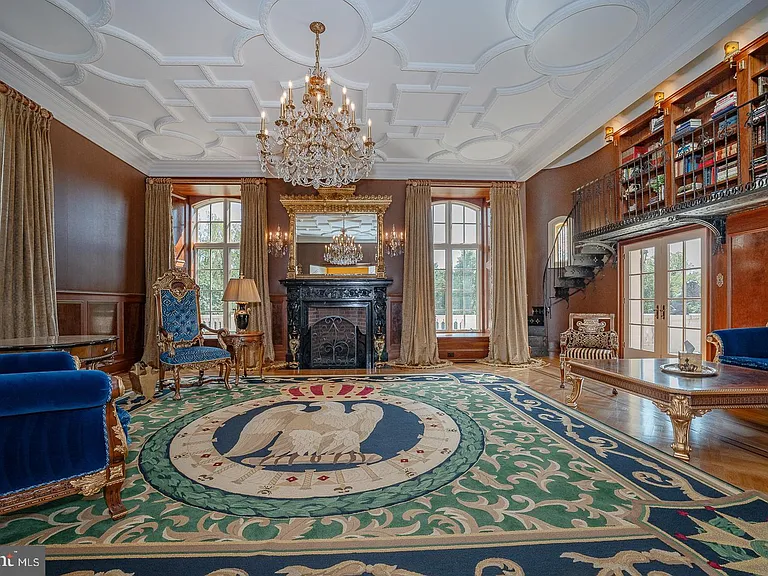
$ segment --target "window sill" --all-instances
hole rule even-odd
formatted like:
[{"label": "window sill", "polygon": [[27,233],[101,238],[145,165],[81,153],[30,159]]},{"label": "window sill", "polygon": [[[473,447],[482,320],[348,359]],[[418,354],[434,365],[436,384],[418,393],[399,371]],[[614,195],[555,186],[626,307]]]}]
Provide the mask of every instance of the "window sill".
[{"label": "window sill", "polygon": [[437,332],[437,339],[446,338],[482,338],[489,339],[489,332],[475,331],[469,331],[465,332]]}]

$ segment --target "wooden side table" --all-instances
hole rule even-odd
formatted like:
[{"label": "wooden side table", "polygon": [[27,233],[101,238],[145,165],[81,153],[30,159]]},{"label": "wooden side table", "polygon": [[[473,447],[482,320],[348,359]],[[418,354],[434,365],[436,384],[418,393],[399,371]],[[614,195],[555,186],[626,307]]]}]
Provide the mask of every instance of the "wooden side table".
[{"label": "wooden side table", "polygon": [[239,384],[240,369],[242,365],[243,376],[247,376],[247,362],[245,356],[246,349],[251,348],[255,350],[258,355],[259,361],[259,374],[263,378],[264,353],[263,332],[259,331],[254,331],[250,332],[232,332],[221,336],[228,350],[232,356],[235,371],[236,385]]}]

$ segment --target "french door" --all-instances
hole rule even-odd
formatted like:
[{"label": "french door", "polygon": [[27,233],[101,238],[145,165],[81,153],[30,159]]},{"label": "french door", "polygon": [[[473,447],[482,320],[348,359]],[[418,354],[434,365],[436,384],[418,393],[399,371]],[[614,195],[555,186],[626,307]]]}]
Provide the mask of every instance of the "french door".
[{"label": "french door", "polygon": [[685,351],[688,342],[698,354],[705,349],[704,341],[706,334],[707,268],[705,229],[692,231],[625,245],[622,249],[624,276],[622,300],[624,324],[624,358],[663,358],[676,356],[679,351]]}]

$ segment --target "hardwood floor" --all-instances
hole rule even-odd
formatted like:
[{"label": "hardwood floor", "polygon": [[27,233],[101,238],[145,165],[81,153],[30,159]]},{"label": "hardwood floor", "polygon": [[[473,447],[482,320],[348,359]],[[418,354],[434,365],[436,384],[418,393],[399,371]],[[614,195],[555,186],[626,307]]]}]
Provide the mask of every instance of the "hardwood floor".
[{"label": "hardwood floor", "polygon": [[[690,464],[741,488],[768,491],[768,410],[762,409],[714,411],[694,420],[691,426],[690,438],[692,449]],[[579,404],[579,411],[670,454],[670,445],[673,439],[672,426],[667,416],[662,413],[649,401],[621,392],[614,397],[609,387],[586,380]],[[454,372],[461,371],[495,373],[514,378],[555,400],[565,402],[567,389],[560,389],[557,359],[544,359],[550,365],[527,370],[514,370],[490,367],[473,363],[460,363],[434,372]],[[325,371],[264,370],[265,375],[297,374],[306,375],[330,373]],[[366,374],[365,370],[334,371],[334,374]],[[378,373],[404,373],[399,369],[385,368]]]}]

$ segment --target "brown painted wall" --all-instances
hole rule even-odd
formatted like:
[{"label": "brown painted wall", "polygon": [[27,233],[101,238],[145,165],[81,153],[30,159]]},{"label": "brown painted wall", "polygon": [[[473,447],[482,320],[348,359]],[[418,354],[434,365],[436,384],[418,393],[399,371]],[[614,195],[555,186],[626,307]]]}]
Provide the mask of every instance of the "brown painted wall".
[{"label": "brown painted wall", "polygon": [[51,142],[54,170],[55,232],[57,271],[57,290],[62,291],[106,292],[119,293],[144,293],[144,183],[145,175],[59,122],[54,120],[51,130]]},{"label": "brown painted wall", "polygon": [[[556,217],[567,215],[572,207],[572,190],[608,172],[617,165],[617,150],[615,146],[608,145],[582,160],[563,167],[543,170],[526,181],[526,214],[527,290],[529,307],[544,305],[542,279],[550,247],[548,243],[548,222]],[[597,279],[584,291],[571,297],[569,305],[563,301],[552,308],[552,318],[548,320],[548,339],[551,345],[559,341],[559,333],[566,330],[569,312],[587,312],[618,313],[618,282],[617,269],[610,264],[599,274]]]}]

